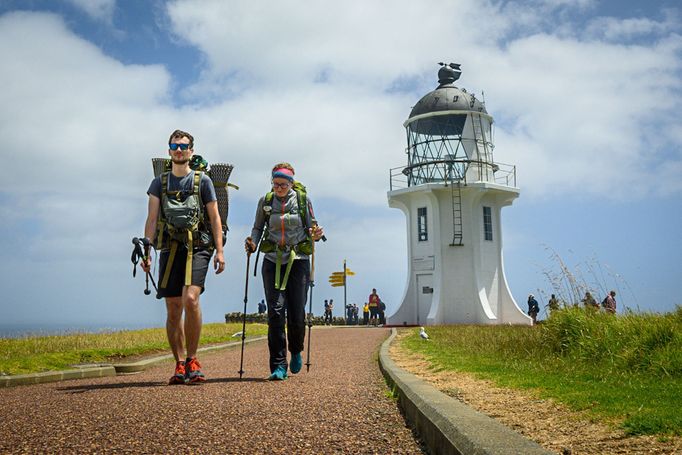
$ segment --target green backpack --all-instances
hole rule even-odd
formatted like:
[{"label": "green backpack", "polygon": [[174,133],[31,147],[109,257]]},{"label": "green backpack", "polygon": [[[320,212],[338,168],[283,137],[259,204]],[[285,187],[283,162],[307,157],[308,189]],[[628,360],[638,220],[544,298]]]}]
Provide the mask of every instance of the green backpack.
[{"label": "green backpack", "polygon": [[[275,192],[271,191],[265,195],[263,209],[265,212],[265,227],[263,231],[263,237],[260,242],[259,247],[259,252],[268,253],[276,251],[278,247],[277,243],[269,240],[265,238],[267,228],[272,210],[272,204]],[[300,182],[294,180],[293,189],[296,192],[299,216],[303,225],[307,228],[306,224],[307,214],[307,208],[308,204],[306,187]],[[293,248],[295,252],[307,255],[312,254],[312,238],[308,235],[306,240],[299,243]]]}]

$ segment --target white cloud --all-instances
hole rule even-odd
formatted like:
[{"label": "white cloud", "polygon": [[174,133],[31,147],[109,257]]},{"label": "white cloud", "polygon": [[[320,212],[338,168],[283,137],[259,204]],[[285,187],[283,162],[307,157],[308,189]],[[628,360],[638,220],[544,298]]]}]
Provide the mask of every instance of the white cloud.
[{"label": "white cloud", "polygon": [[[380,4],[319,2],[302,9],[287,1],[267,8],[241,2],[180,0],[168,5],[175,32],[203,51],[209,65],[195,93],[207,88],[240,91],[241,95],[217,108],[227,112],[238,106],[237,123],[253,121],[248,129],[253,131],[259,122],[277,127],[276,119],[286,115],[290,121],[274,135],[282,149],[303,157],[322,146],[330,159],[345,158],[367,183],[382,179],[371,170],[386,169],[404,162],[404,136],[397,132],[397,120],[403,121],[420,95],[435,87],[436,61],[450,56],[464,65],[461,84],[478,92],[485,89],[489,111],[498,119],[497,159],[518,164],[521,187],[532,196],[578,191],[618,198],[670,191],[676,184],[658,173],[661,155],[654,144],[675,127],[675,116],[681,100],[680,73],[682,40],[671,32],[673,19],[661,24],[650,19],[609,19],[609,40],[581,39],[581,23],[562,22],[559,34],[551,34],[552,13],[594,8],[594,2],[543,1],[527,3],[516,2],[501,6],[493,3],[461,1],[454,10],[447,2],[399,2],[386,9]],[[613,42],[620,33],[648,29],[662,38],[650,44],[630,45]],[[421,82],[414,91],[396,96],[384,90],[401,77]],[[379,185],[364,184],[365,192],[373,195]],[[292,119],[304,120],[308,135]],[[616,180],[623,183],[616,192],[610,183]],[[324,72],[325,83],[314,82]],[[236,140],[229,133],[224,141]],[[551,177],[545,174],[551,162]]]},{"label": "white cloud", "polygon": [[646,17],[637,17],[621,19],[612,17],[598,17],[589,21],[585,30],[586,36],[598,39],[603,39],[609,42],[627,41],[642,37],[660,36],[673,32],[679,31],[681,24],[677,10],[671,9],[666,9],[662,11],[663,17],[662,21]]},{"label": "white cloud", "polygon": [[84,12],[93,19],[111,25],[113,22],[113,18],[116,6],[116,0],[64,0],[66,1]]}]

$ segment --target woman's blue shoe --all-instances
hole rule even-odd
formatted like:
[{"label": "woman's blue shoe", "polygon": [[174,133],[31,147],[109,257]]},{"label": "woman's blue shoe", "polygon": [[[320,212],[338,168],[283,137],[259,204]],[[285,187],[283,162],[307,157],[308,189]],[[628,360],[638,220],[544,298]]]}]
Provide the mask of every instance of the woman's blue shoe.
[{"label": "woman's blue shoe", "polygon": [[282,366],[278,366],[272,373],[268,378],[268,380],[274,381],[281,380],[285,380],[287,377],[287,373],[285,367]]},{"label": "woman's blue shoe", "polygon": [[292,374],[295,374],[301,371],[302,365],[302,357],[300,352],[296,353],[292,353],[291,357],[290,366],[290,370]]}]

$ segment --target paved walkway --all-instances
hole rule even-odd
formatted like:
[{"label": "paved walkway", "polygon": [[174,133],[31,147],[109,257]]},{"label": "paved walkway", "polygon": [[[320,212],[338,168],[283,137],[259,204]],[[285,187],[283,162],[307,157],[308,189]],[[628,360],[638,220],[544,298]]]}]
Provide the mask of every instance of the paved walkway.
[{"label": "paved walkway", "polygon": [[421,447],[405,424],[395,401],[387,397],[387,388],[377,366],[376,354],[379,346],[388,334],[388,329],[368,328],[313,329],[311,370],[294,375],[284,382],[269,382],[264,379],[268,374],[266,341],[247,344],[245,349],[244,380],[240,382],[238,377],[240,349],[232,349],[204,354],[199,358],[209,381],[197,386],[166,386],[168,378],[172,373],[173,364],[169,362],[135,375],[70,381],[0,389],[0,399],[3,409],[0,425],[0,453],[295,453],[414,454],[422,453]]}]

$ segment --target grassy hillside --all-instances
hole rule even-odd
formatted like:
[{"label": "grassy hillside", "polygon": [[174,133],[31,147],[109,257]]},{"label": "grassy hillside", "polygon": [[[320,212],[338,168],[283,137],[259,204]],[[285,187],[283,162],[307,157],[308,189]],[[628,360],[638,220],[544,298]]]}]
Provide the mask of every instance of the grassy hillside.
[{"label": "grassy hillside", "polygon": [[630,434],[669,434],[682,435],[682,322],[682,306],[666,315],[632,313],[616,316],[573,308],[557,311],[544,323],[535,327],[503,326],[450,326],[428,327],[431,342],[420,340],[417,329],[403,343],[408,349],[422,353],[438,368],[472,372],[479,376],[491,379],[502,386],[537,389],[543,397],[551,397],[577,410],[586,410],[596,417],[620,425]]},{"label": "grassy hillside", "polygon": [[[67,369],[72,364],[110,362],[114,360],[125,362],[125,357],[148,354],[159,352],[170,353],[165,329],[161,328],[93,334],[82,333],[10,339],[0,338],[0,372],[11,375],[53,370]],[[242,323],[213,323],[203,325],[200,342],[200,346],[229,341],[238,341],[242,338],[232,338],[231,335],[241,330]],[[267,334],[267,324],[248,324],[246,332],[249,337]]]}]

